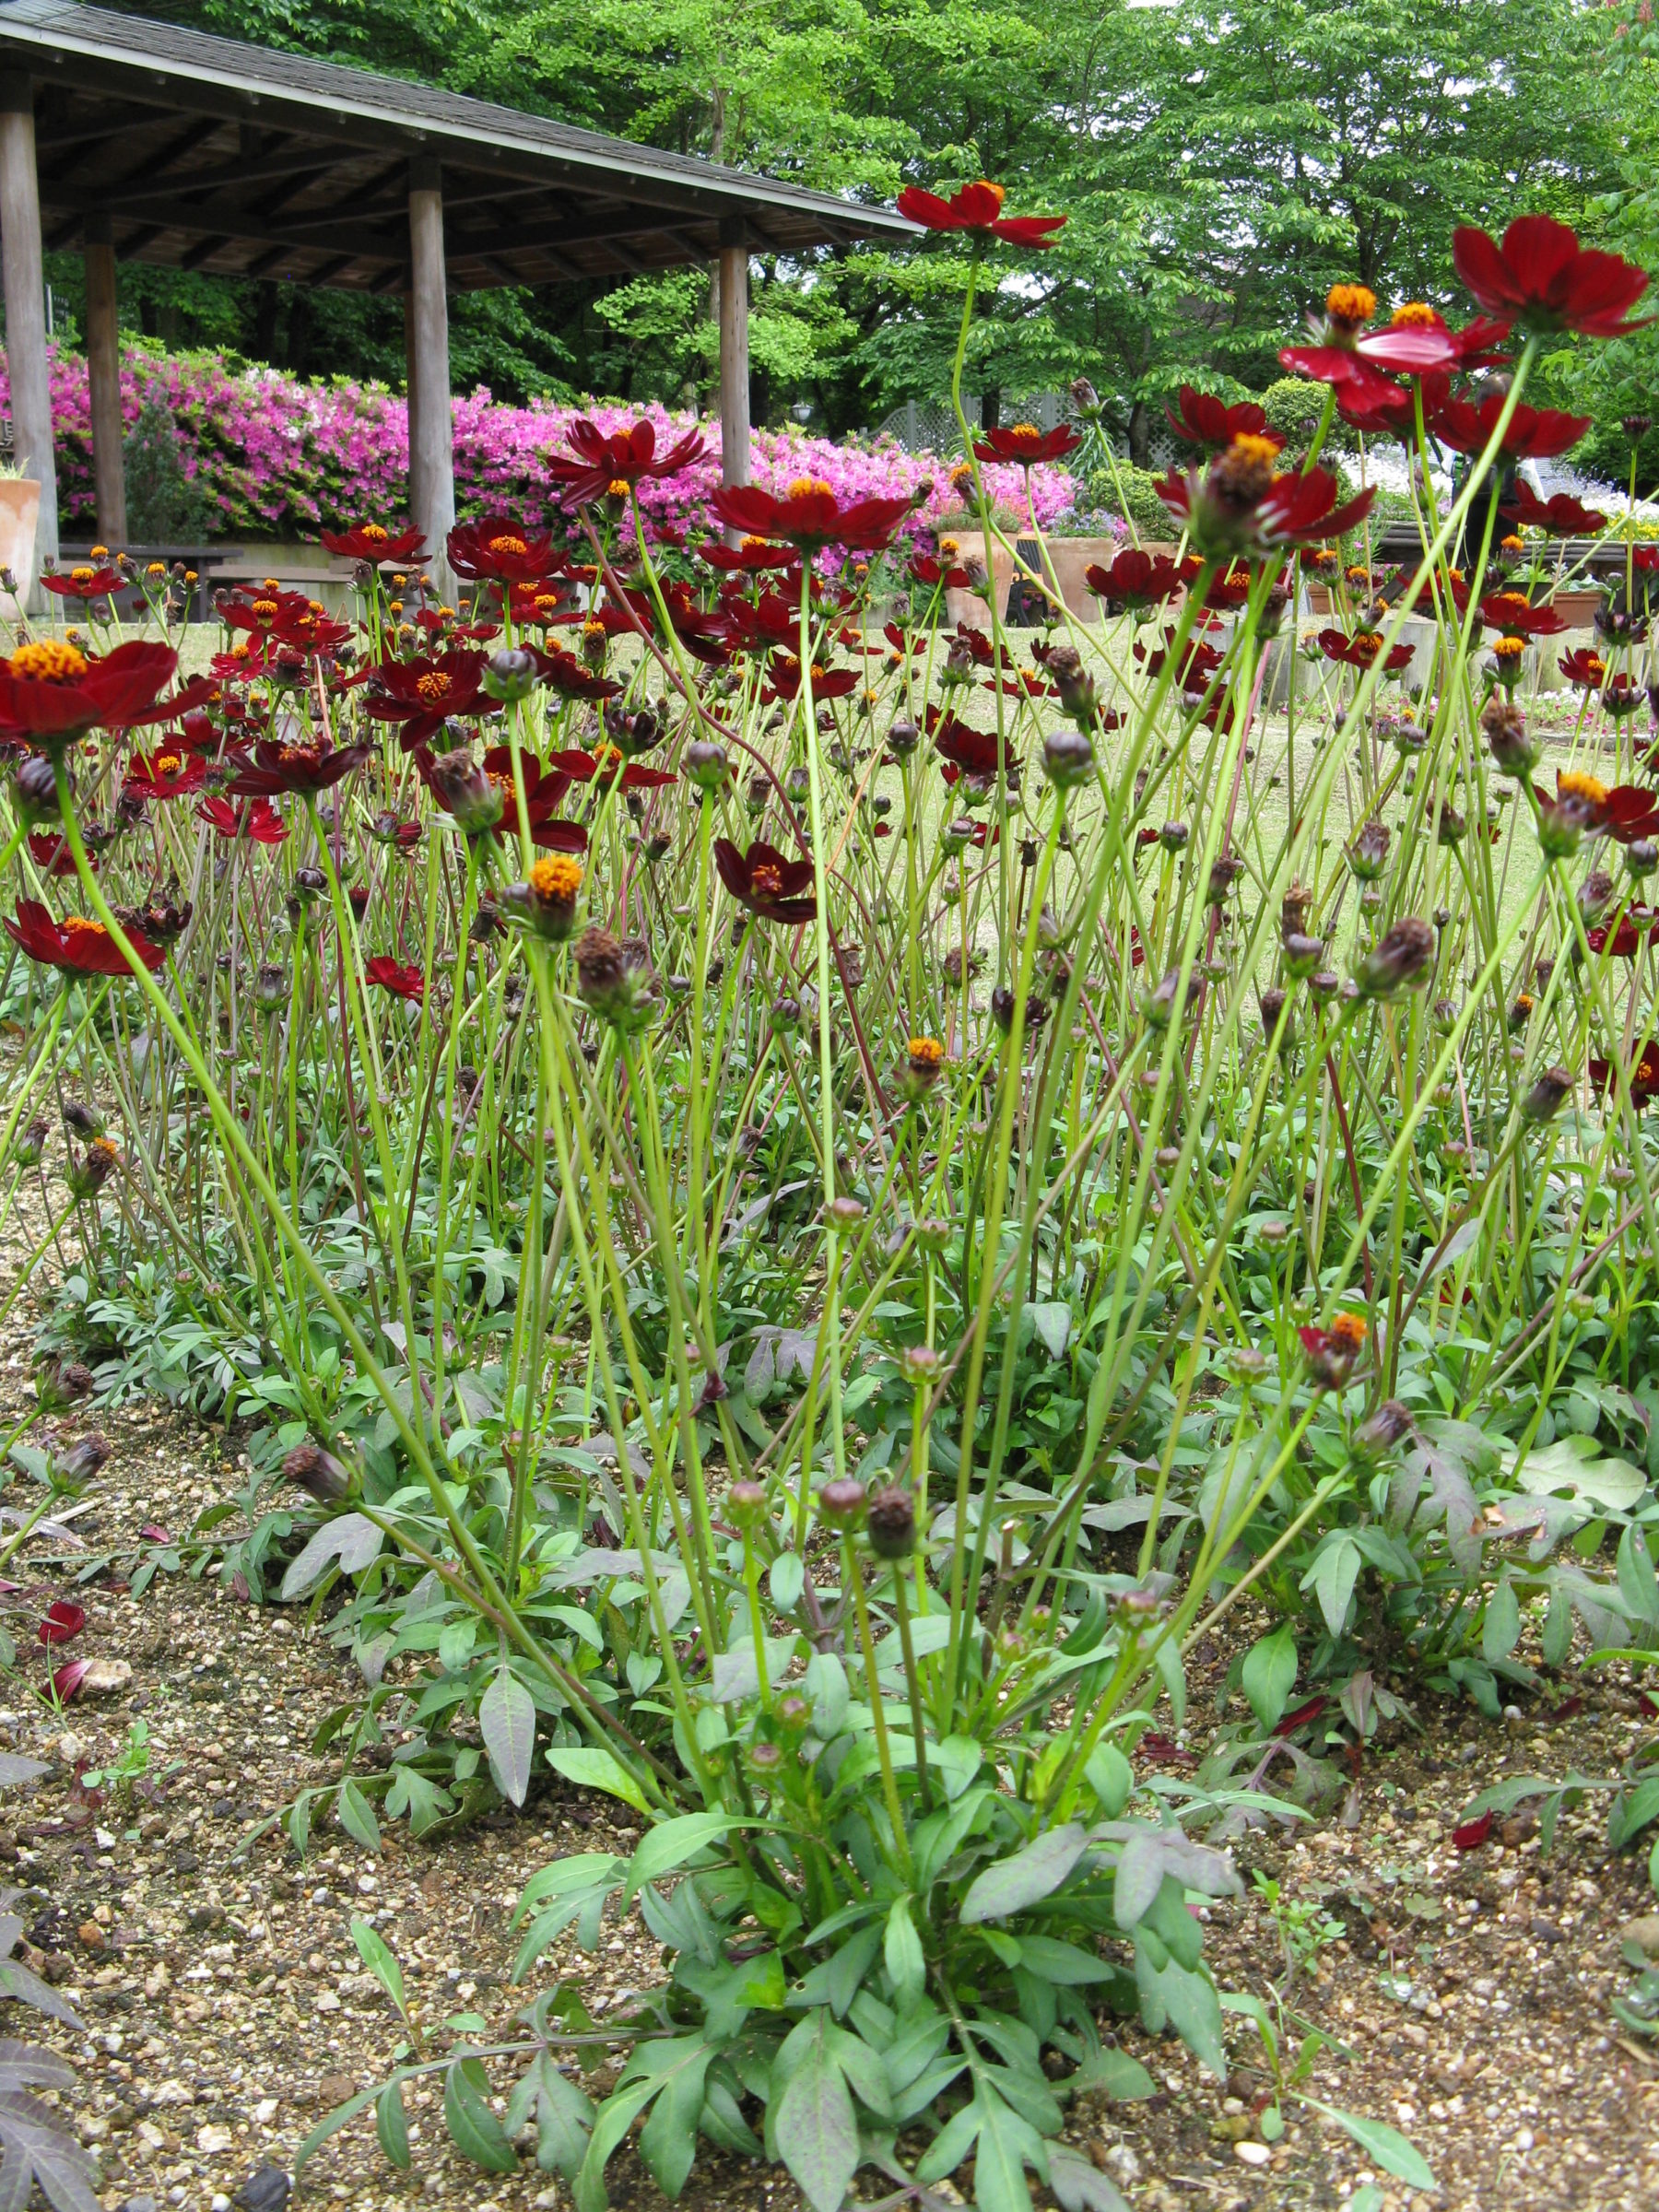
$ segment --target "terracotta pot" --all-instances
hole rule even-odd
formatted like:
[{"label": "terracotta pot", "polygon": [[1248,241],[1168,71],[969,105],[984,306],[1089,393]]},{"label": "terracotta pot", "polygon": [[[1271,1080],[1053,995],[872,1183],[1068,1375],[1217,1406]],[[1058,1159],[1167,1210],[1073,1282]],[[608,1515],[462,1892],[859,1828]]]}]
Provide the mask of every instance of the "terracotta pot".
[{"label": "terracotta pot", "polygon": [[[966,565],[976,559],[990,568],[999,618],[1005,612],[1015,569],[1011,556],[994,543],[990,562],[986,562],[984,536],[982,532],[951,530],[945,533],[958,547],[958,565]],[[954,589],[947,592],[947,618],[953,626],[961,622],[979,630],[990,630],[991,616],[985,602],[970,591]]]},{"label": "terracotta pot", "polygon": [[1088,590],[1085,573],[1091,565],[1109,566],[1122,541],[1103,536],[1054,536],[1045,540],[1050,561],[1065,606],[1072,614],[1089,623],[1100,619],[1100,601]]},{"label": "terracotta pot", "polygon": [[1322,618],[1328,618],[1332,611],[1332,594],[1327,586],[1311,582],[1306,588],[1310,613]]},{"label": "terracotta pot", "polygon": [[1553,594],[1547,603],[1559,614],[1571,629],[1589,628],[1593,624],[1594,614],[1603,603],[1603,593],[1593,590],[1562,590]]},{"label": "terracotta pot", "polygon": [[18,590],[13,614],[28,601],[36,578],[35,550],[41,488],[39,479],[0,477],[0,568],[8,568],[17,581]]}]

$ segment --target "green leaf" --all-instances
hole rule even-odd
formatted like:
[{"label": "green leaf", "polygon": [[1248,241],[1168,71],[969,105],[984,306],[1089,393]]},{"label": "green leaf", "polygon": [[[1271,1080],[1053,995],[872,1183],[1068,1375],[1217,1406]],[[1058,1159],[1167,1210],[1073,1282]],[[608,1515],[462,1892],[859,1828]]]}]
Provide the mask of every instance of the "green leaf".
[{"label": "green leaf", "polygon": [[912,1918],[908,1897],[900,1897],[889,1910],[885,1935],[884,1961],[901,2012],[908,2010],[924,1992],[926,1968],[923,1946]]},{"label": "green leaf", "polygon": [[488,2171],[501,2173],[517,2171],[517,2156],[487,2101],[488,2080],[480,2062],[473,2056],[455,2059],[446,2070],[444,2088],[444,2116],[452,2138],[465,2158]]},{"label": "green leaf", "polygon": [[296,2179],[309,2159],[324,2143],[364,2111],[382,2092],[371,2088],[358,2093],[332,2110],[305,2138],[295,2156],[294,2170]]},{"label": "green leaf", "polygon": [[1135,1926],[1151,1908],[1167,1876],[1184,1888],[1194,1888],[1211,1896],[1241,1893],[1241,1885],[1228,1853],[1187,1838],[1179,1829],[1137,1825],[1124,1841],[1114,1874],[1113,1889],[1114,1912],[1118,1926],[1126,1931]]},{"label": "green leaf", "polygon": [[1305,2101],[1338,2123],[1379,2167],[1418,2190],[1433,2190],[1437,2185],[1428,2163],[1407,2138],[1384,2123],[1306,2098]]},{"label": "green leaf", "polygon": [[1065,2146],[1050,2145],[1047,2154],[1050,2185],[1062,2212],[1129,2212],[1126,2201],[1116,2188],[1088,2159]]},{"label": "green leaf", "polygon": [[[1604,1454],[1593,1436],[1576,1434],[1559,1438],[1547,1448],[1532,1451],[1512,1477],[1519,1489],[1533,1496],[1565,1490],[1577,1500],[1615,1512],[1629,1512],[1639,1502],[1647,1488],[1646,1474],[1621,1458]],[[1512,1465],[1512,1453],[1504,1453],[1505,1461]]]},{"label": "green leaf", "polygon": [[962,1901],[959,1919],[966,1925],[1010,1916],[1053,1894],[1066,1880],[1088,1843],[1088,1830],[1080,1824],[1073,1821],[1041,1834],[1018,1853],[984,1870],[974,1879]]},{"label": "green leaf", "polygon": [[785,2086],[776,2114],[774,2132],[779,2156],[816,2212],[840,2212],[860,2161],[859,2130],[853,2102],[828,2045],[829,2022],[821,2012],[817,2017],[804,2053]]},{"label": "green leaf", "polygon": [[603,2175],[608,2159],[626,2136],[638,2115],[653,2094],[654,2084],[633,2082],[615,2091],[599,2110],[580,2170],[572,2185],[573,2212],[606,2212],[608,2202]]},{"label": "green leaf", "polygon": [[1288,1622],[1252,1646],[1242,1665],[1242,1688],[1264,1732],[1270,1731],[1282,1716],[1296,1681],[1298,1664],[1293,1630]]},{"label": "green leaf", "polygon": [[978,2212],[1030,2212],[1031,2198],[1024,2170],[1028,2163],[1042,2168],[1047,2164],[1040,2136],[1027,2120],[1010,2109],[989,2085],[981,2087],[977,2100],[982,2119],[975,2150],[974,2190]]},{"label": "green leaf", "polygon": [[1327,1629],[1334,1639],[1340,1636],[1344,1630],[1362,1559],[1359,1547],[1351,1535],[1342,1531],[1323,1542],[1312,1566],[1299,1586],[1316,1594]]},{"label": "green leaf", "polygon": [[1113,2046],[1102,2046],[1086,2055],[1075,2078],[1077,2088],[1099,2088],[1115,2101],[1137,2100],[1157,2094],[1157,2083],[1145,2066],[1126,2052]]},{"label": "green leaf", "polygon": [[1481,1644],[1482,1655],[1489,1665],[1496,1665],[1507,1658],[1520,1639],[1521,1620],[1518,1600],[1512,1583],[1506,1574],[1499,1581],[1488,1599],[1483,1624]]},{"label": "green leaf", "polygon": [[393,2080],[382,2088],[376,2100],[377,2133],[382,2149],[388,2161],[399,2170],[407,2171],[412,2163],[400,2082]]},{"label": "green leaf", "polygon": [[1217,2077],[1225,2079],[1228,2070],[1219,2000],[1209,1977],[1200,1970],[1188,1970],[1171,1959],[1161,1969],[1155,1969],[1137,1940],[1135,1974],[1140,1994],[1143,2024],[1150,2033],[1157,2033],[1168,2023]]},{"label": "green leaf", "polygon": [[1642,1782],[1615,1805],[1608,1824],[1608,1842],[1615,1849],[1621,1848],[1659,1817],[1659,1776]]},{"label": "green leaf", "polygon": [[679,1867],[735,1828],[759,1825],[755,1820],[720,1812],[702,1812],[675,1818],[658,1824],[647,1832],[629,1864],[621,1902],[625,1910],[639,1889]]},{"label": "green leaf", "polygon": [[1064,1354],[1070,1337],[1073,1317],[1070,1305],[1064,1300],[1028,1304],[1026,1311],[1030,1317],[1034,1331],[1053,1359],[1059,1359]]},{"label": "green leaf", "polygon": [[781,1616],[790,1613],[800,1600],[805,1583],[804,1564],[798,1553],[787,1551],[779,1554],[772,1561],[769,1573],[769,1589],[774,1607]]},{"label": "green leaf", "polygon": [[508,1664],[500,1665],[478,1704],[479,1725],[496,1787],[503,1797],[515,1806],[524,1805],[531,1776],[535,1735],[535,1705],[531,1694]]},{"label": "green leaf", "polygon": [[1125,1808],[1134,1785],[1133,1767],[1117,1745],[1103,1743],[1097,1747],[1086,1765],[1085,1775],[1100,1804],[1103,1814],[1109,1819],[1116,1819]]},{"label": "green leaf", "polygon": [[1633,1524],[1626,1526],[1618,1549],[1617,1569],[1619,1590],[1633,1618],[1647,1623],[1659,1623],[1659,1579],[1641,1530]]},{"label": "green leaf", "polygon": [[400,1969],[391,1949],[367,1921],[355,1917],[351,1924],[353,1940],[362,1959],[401,2014],[407,2018],[405,1987]]},{"label": "green leaf", "polygon": [[609,1751],[597,1747],[549,1748],[546,1759],[555,1770],[582,1787],[595,1789],[618,1797],[643,1814],[651,1809],[640,1784]]},{"label": "green leaf", "polygon": [[698,2122],[703,2105],[705,2075],[714,2053],[713,2046],[700,2034],[643,2047],[640,2057],[668,2057],[665,2070],[653,2065],[653,2077],[659,2087],[652,2112],[638,2138],[641,2153],[654,2180],[670,2200],[679,2195],[688,2176],[695,2157]]},{"label": "green leaf", "polygon": [[348,1777],[342,1784],[336,1799],[336,1813],[341,1824],[350,1835],[365,1848],[378,1855],[382,1847],[379,1825],[371,1806],[356,1783]]}]

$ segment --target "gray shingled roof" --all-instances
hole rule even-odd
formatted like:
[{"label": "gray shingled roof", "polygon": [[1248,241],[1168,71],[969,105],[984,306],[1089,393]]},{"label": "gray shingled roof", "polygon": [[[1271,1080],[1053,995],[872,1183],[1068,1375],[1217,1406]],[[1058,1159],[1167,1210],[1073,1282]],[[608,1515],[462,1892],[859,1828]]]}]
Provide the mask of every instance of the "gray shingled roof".
[{"label": "gray shingled roof", "polygon": [[897,214],[423,85],[64,0],[0,0],[0,66],[33,76],[42,207],[52,245],[76,243],[89,222],[110,221],[119,255],[168,265],[386,292],[403,288],[406,253],[406,194],[411,164],[441,174],[450,282],[462,288],[631,274],[709,258],[723,241],[794,255],[874,235],[915,236]]}]

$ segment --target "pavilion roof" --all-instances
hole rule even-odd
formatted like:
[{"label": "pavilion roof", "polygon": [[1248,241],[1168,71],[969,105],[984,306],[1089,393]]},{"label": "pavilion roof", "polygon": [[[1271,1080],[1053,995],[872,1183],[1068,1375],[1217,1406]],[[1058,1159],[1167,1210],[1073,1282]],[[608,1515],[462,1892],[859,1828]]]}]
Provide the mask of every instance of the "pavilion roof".
[{"label": "pavilion roof", "polygon": [[442,177],[448,285],[458,289],[615,277],[711,260],[722,243],[794,255],[870,236],[913,237],[913,228],[895,213],[421,84],[65,0],[0,0],[0,68],[33,77],[40,194],[46,245],[69,246],[107,218],[119,257],[231,276],[265,276],[368,292],[398,292],[407,284],[410,165]]}]

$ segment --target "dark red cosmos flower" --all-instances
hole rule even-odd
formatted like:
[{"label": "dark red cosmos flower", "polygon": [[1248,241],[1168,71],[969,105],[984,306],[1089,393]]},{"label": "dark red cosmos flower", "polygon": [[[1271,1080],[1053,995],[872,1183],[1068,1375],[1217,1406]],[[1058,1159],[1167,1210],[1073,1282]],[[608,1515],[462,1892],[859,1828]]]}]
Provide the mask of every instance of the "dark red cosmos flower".
[{"label": "dark red cosmos flower", "polygon": [[69,571],[42,573],[39,580],[44,589],[59,596],[78,598],[84,600],[104,596],[125,588],[128,581],[117,571],[106,566],[95,569],[88,566],[78,566]]},{"label": "dark red cosmos flower", "polygon": [[85,1608],[74,1601],[60,1598],[52,1603],[39,1625],[38,1639],[42,1644],[52,1646],[66,1642],[81,1632],[86,1624],[87,1615]]},{"label": "dark red cosmos flower", "polygon": [[773,544],[762,537],[745,537],[738,547],[729,547],[722,540],[712,540],[697,548],[698,556],[710,566],[725,574],[751,574],[790,565],[797,558],[791,547]]},{"label": "dark red cosmos flower", "polygon": [[0,663],[0,734],[23,737],[46,747],[81,736],[96,725],[115,731],[135,725],[152,708],[177,665],[177,653],[171,647],[141,641],[125,641],[102,657],[88,657],[65,641],[49,639],[26,642]]},{"label": "dark red cosmos flower", "polygon": [[1371,486],[1339,506],[1336,477],[1318,466],[1304,474],[1276,471],[1278,448],[1268,439],[1243,432],[1202,472],[1172,473],[1156,486],[1159,498],[1188,531],[1195,550],[1206,559],[1220,560],[1321,539],[1339,537],[1368,515],[1377,491]]},{"label": "dark red cosmos flower", "polygon": [[1360,393],[1374,392],[1392,375],[1418,375],[1456,367],[1460,359],[1460,345],[1431,309],[1415,302],[1402,308],[1385,329],[1366,333],[1365,327],[1376,314],[1376,295],[1364,284],[1343,283],[1330,288],[1323,318],[1310,317],[1312,344],[1281,348],[1280,362],[1295,373],[1338,387],[1353,384]]},{"label": "dark red cosmos flower", "polygon": [[547,464],[549,475],[579,506],[606,495],[625,497],[641,479],[667,477],[701,458],[707,447],[700,433],[688,433],[661,455],[656,454],[656,429],[648,419],[635,423],[631,429],[606,435],[592,421],[582,418],[571,424],[568,435],[571,457],[550,456]]},{"label": "dark red cosmos flower", "polygon": [[367,981],[405,1000],[418,1003],[424,997],[424,975],[418,964],[402,964],[391,956],[375,956],[366,962],[364,972]]},{"label": "dark red cosmos flower", "polygon": [[1320,1387],[1340,1389],[1345,1385],[1366,1342],[1367,1329],[1363,1316],[1347,1312],[1335,1313],[1328,1330],[1307,1324],[1297,1331],[1311,1376]]},{"label": "dark red cosmos flower", "polygon": [[627,761],[618,747],[606,746],[596,755],[574,748],[558,752],[549,757],[548,768],[576,782],[586,782],[599,779],[608,787],[619,786],[623,791],[659,788],[672,784],[678,780],[673,771],[649,768],[639,762]]},{"label": "dark red cosmos flower", "polygon": [[1646,697],[1645,688],[1636,682],[1627,674],[1620,672],[1608,680],[1601,693],[1601,703],[1605,712],[1616,720],[1622,721],[1640,712]]},{"label": "dark red cosmos flower", "polygon": [[234,794],[245,797],[271,797],[286,792],[315,793],[331,787],[370,757],[371,748],[364,743],[336,748],[316,744],[292,744],[265,739],[255,745],[252,760],[244,763],[229,787]]},{"label": "dark red cosmos flower", "polygon": [[202,788],[208,773],[209,763],[202,754],[186,751],[160,750],[147,757],[135,757],[129,765],[124,782],[124,794],[135,799],[162,801],[180,796],[192,795]]},{"label": "dark red cosmos flower", "polygon": [[1181,385],[1177,407],[1165,406],[1166,418],[1174,434],[1184,441],[1209,451],[1222,451],[1239,435],[1261,436],[1281,449],[1286,441],[1281,434],[1268,428],[1265,408],[1253,401],[1228,404],[1216,395],[1201,393],[1190,383]]},{"label": "dark red cosmos flower", "polygon": [[[1629,1088],[1633,1103],[1642,1107],[1659,1097],[1659,1043],[1646,1038],[1636,1050],[1626,1069]],[[1588,1060],[1588,1073],[1593,1089],[1610,1094],[1617,1087],[1613,1062],[1591,1055]]]},{"label": "dark red cosmos flower", "polygon": [[[769,684],[761,698],[764,704],[796,699],[802,688],[805,673],[797,656],[781,652],[773,652],[768,665]],[[815,662],[810,666],[811,690],[816,702],[849,696],[859,688],[862,679],[856,671],[846,669],[828,669]]]},{"label": "dark red cosmos flower", "polygon": [[[1333,628],[1319,632],[1318,641],[1327,659],[1361,670],[1369,670],[1375,665],[1382,645],[1382,636],[1371,632],[1360,632],[1349,637]],[[1413,656],[1413,649],[1409,644],[1397,643],[1389,652],[1383,665],[1384,674],[1394,674],[1408,665]]]},{"label": "dark red cosmos flower", "polygon": [[736,901],[762,918],[793,924],[811,921],[817,913],[813,863],[808,860],[791,861],[770,844],[757,840],[744,853],[729,840],[716,839],[712,847],[716,867],[725,888]]},{"label": "dark red cosmos flower", "polygon": [[[1218,649],[1200,640],[1190,639],[1182,651],[1177,672],[1177,678],[1184,693],[1204,690],[1221,668],[1223,655]],[[1148,654],[1145,646],[1137,642],[1132,649],[1134,658],[1144,663],[1149,676],[1156,679],[1161,673],[1169,655],[1165,648],[1156,649]],[[1172,647],[1175,634],[1172,629],[1165,628],[1166,647]]]},{"label": "dark red cosmos flower", "polygon": [[[16,919],[4,918],[6,929],[29,959],[66,972],[123,976],[130,973],[128,963],[103,924],[73,914],[57,924],[44,905],[30,900],[19,900]],[[162,966],[166,957],[163,950],[130,930],[126,935],[144,966],[153,971]]]},{"label": "dark red cosmos flower", "polygon": [[[60,878],[75,877],[78,873],[75,858],[66,840],[61,833],[49,830],[30,831],[28,841],[30,857],[37,870],[50,877]],[[96,871],[97,854],[88,853],[89,864]]]},{"label": "dark red cosmos flower", "polygon": [[373,691],[365,699],[365,711],[373,718],[401,724],[400,741],[404,750],[411,753],[431,737],[450,717],[469,719],[500,712],[500,707],[482,688],[487,656],[480,649],[454,648],[435,658],[382,662],[373,672]]},{"label": "dark red cosmos flower", "polygon": [[[1413,385],[1380,381],[1338,383],[1335,387],[1337,415],[1347,425],[1372,437],[1395,436],[1410,443],[1416,437],[1418,396]],[[1450,394],[1450,377],[1443,372],[1430,371],[1418,380],[1425,423],[1438,412]]]},{"label": "dark red cosmos flower", "polygon": [[1622,845],[1659,836],[1659,796],[1636,784],[1623,784],[1610,788],[1600,785],[1595,780],[1570,771],[1558,771],[1557,801],[1572,800],[1587,808],[1591,833],[1609,835]]},{"label": "dark red cosmos flower", "polygon": [[[480,764],[484,772],[502,791],[503,811],[494,834],[515,839],[520,833],[517,790],[523,789],[525,816],[533,841],[538,845],[547,841],[543,837],[571,783],[571,774],[559,768],[547,769],[537,758],[520,749],[518,780],[515,785],[512,747],[500,744],[487,750]],[[582,834],[582,849],[585,849],[585,833]]]},{"label": "dark red cosmos flower", "polygon": [[964,589],[969,585],[970,579],[968,571],[959,565],[943,562],[933,556],[920,555],[911,561],[907,568],[907,576],[911,582],[925,588]]},{"label": "dark red cosmos flower", "polygon": [[1500,515],[1516,528],[1533,527],[1553,536],[1594,535],[1607,527],[1608,515],[1591,509],[1569,493],[1556,493],[1547,501],[1540,500],[1528,483],[1518,480],[1512,499],[1500,506]]},{"label": "dark red cosmos flower", "polygon": [[722,524],[746,534],[788,543],[806,558],[832,544],[853,549],[874,549],[886,545],[912,506],[909,498],[856,500],[842,507],[828,482],[803,478],[791,483],[782,499],[755,486],[724,487],[712,499],[712,511]]},{"label": "dark red cosmos flower", "polygon": [[1575,230],[1547,215],[1518,218],[1506,229],[1500,245],[1477,228],[1461,226],[1453,232],[1453,259],[1458,276],[1481,307],[1542,334],[1567,331],[1595,337],[1624,337],[1653,319],[1629,322],[1629,312],[1648,288],[1648,275],[1614,253],[1581,248]]},{"label": "dark red cosmos flower", "polygon": [[[934,722],[931,732],[938,756],[959,774],[994,776],[999,770],[999,740],[996,731],[975,729],[955,716],[947,714]],[[1017,770],[1017,759],[1005,737],[1001,748],[1003,768]]]},{"label": "dark red cosmos flower", "polygon": [[290,832],[268,798],[257,797],[239,807],[224,797],[212,796],[202,799],[195,809],[196,817],[221,837],[273,846],[285,841]]},{"label": "dark red cosmos flower", "polygon": [[321,531],[321,542],[326,550],[336,557],[374,564],[417,564],[427,559],[424,534],[417,527],[394,533],[378,523],[358,524],[344,532]]},{"label": "dark red cosmos flower", "polygon": [[[1533,408],[1519,403],[1508,425],[1499,452],[1510,458],[1547,458],[1559,456],[1577,442],[1589,427],[1590,419],[1557,410]],[[1485,450],[1507,403],[1504,394],[1494,394],[1477,403],[1459,397],[1449,398],[1428,425],[1430,435],[1457,451],[1477,455]]]},{"label": "dark red cosmos flower", "polygon": [[[1130,609],[1148,609],[1168,600],[1181,586],[1182,578],[1175,562],[1169,556],[1150,554],[1138,548],[1125,548],[1115,555],[1110,565],[1092,564],[1084,572],[1088,590],[1106,602],[1107,611],[1116,614]],[[1183,387],[1183,394],[1192,387]]]},{"label": "dark red cosmos flower", "polygon": [[1659,921],[1659,910],[1632,905],[1620,919],[1616,928],[1601,925],[1586,932],[1586,943],[1592,952],[1614,958],[1633,959],[1641,948],[1645,936]]},{"label": "dark red cosmos flower", "polygon": [[455,525],[447,535],[446,547],[449,562],[455,574],[465,581],[524,583],[543,579],[558,566],[550,534],[530,532],[510,516],[496,514]]},{"label": "dark red cosmos flower", "polygon": [[1509,637],[1530,639],[1558,634],[1569,628],[1564,618],[1551,606],[1531,605],[1521,592],[1503,591],[1488,594],[1478,605],[1481,622]]},{"label": "dark red cosmos flower", "polygon": [[537,655],[540,679],[562,700],[595,702],[607,700],[619,695],[621,685],[591,672],[572,653],[557,650]]},{"label": "dark red cosmos flower", "polygon": [[1558,662],[1559,670],[1571,687],[1588,690],[1599,688],[1606,674],[1606,665],[1599,654],[1590,648],[1579,648],[1560,657]]},{"label": "dark red cosmos flower", "polygon": [[1081,444],[1081,434],[1065,423],[1047,432],[1029,422],[1018,422],[1006,429],[998,428],[986,431],[973,448],[975,457],[983,462],[1004,463],[1030,467],[1038,464],[1057,462]]},{"label": "dark red cosmos flower", "polygon": [[1053,235],[1065,226],[1065,217],[1005,218],[1001,215],[1006,188],[982,180],[961,187],[947,201],[917,186],[905,187],[898,195],[897,209],[904,218],[930,230],[971,232],[1019,246],[1047,251],[1055,241]]}]

